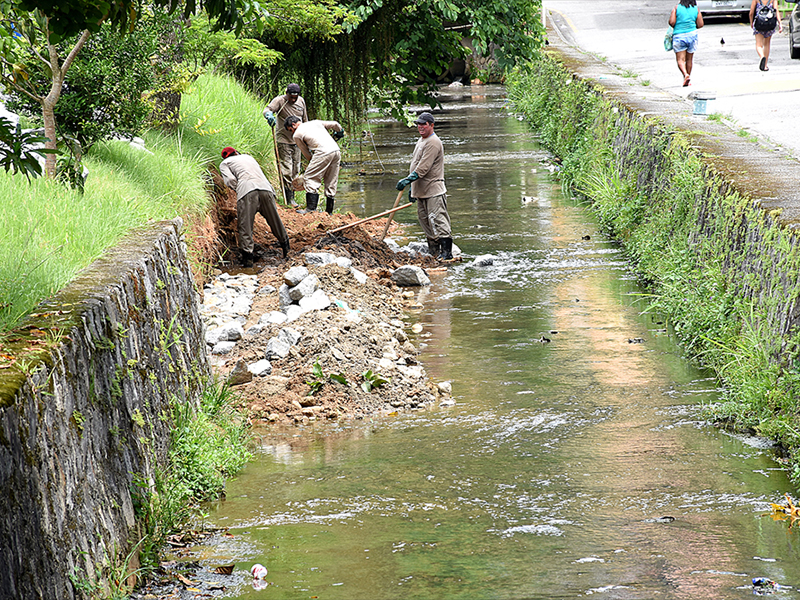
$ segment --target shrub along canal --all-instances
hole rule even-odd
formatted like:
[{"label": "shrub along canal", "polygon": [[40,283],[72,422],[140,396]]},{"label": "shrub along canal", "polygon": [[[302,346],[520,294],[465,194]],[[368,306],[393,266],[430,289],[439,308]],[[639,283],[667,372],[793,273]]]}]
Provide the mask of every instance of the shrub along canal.
[{"label": "shrub along canal", "polygon": [[[504,109],[504,90],[498,86],[449,91],[435,126],[445,146],[447,187],[455,242],[466,254],[465,260],[437,278],[414,321],[422,323],[422,359],[433,380],[451,380],[456,406],[332,426],[260,432],[257,459],[227,486],[227,499],[210,507],[210,524],[229,528],[234,538],[208,551],[209,564],[237,563],[237,572],[260,562],[269,569],[268,586],[260,591],[247,582],[233,590],[240,598],[409,599],[573,598],[593,594],[603,598],[751,598],[753,577],[767,577],[781,584],[774,597],[800,598],[799,532],[769,517],[769,504],[793,490],[767,442],[721,432],[701,419],[702,405],[718,400],[718,382],[692,367],[670,339],[660,316],[645,312],[647,303],[617,246],[602,235],[586,206],[563,196],[549,157],[527,126]],[[343,209],[366,215],[380,212],[395,199],[394,182],[406,174],[417,131],[389,122],[376,124],[374,139],[387,174],[373,175],[380,165],[364,144],[367,175],[346,180],[340,198]],[[493,254],[493,266],[471,268],[469,256]],[[414,225],[416,215],[406,210],[397,219]],[[422,238],[418,225],[409,230]]]}]

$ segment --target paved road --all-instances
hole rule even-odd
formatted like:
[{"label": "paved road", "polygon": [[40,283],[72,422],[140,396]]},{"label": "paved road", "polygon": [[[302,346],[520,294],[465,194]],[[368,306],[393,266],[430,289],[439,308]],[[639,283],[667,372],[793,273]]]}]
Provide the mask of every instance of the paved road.
[{"label": "paved road", "polygon": [[732,18],[707,18],[705,27],[699,31],[700,46],[695,56],[691,87],[682,88],[682,78],[675,62],[674,53],[663,51],[663,39],[674,0],[544,0],[550,22],[566,41],[608,61],[640,82],[645,82],[684,97],[693,92],[715,92],[717,100],[709,104],[709,111],[729,116],[736,129],[745,128],[786,148],[796,157],[800,158],[800,60],[790,60],[788,46],[788,14],[784,14],[784,34],[774,34],[768,72],[760,72],[753,36],[748,23]]}]

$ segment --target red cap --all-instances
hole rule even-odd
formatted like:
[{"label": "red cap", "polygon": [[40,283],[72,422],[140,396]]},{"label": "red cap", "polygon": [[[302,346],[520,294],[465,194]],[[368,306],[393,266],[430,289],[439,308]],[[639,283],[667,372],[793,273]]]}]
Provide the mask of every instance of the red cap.
[{"label": "red cap", "polygon": [[222,149],[221,154],[222,158],[225,159],[233,155],[237,154],[237,151],[232,147],[226,147]]}]

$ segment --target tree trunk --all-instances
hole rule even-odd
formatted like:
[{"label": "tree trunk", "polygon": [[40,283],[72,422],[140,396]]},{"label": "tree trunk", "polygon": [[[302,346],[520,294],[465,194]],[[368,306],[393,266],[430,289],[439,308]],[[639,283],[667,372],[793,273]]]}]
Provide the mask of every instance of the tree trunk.
[{"label": "tree trunk", "polygon": [[[65,76],[75,57],[88,39],[90,33],[87,29],[81,36],[64,61],[60,62],[57,45],[48,43],[49,65],[52,79],[50,91],[41,101],[45,135],[48,139],[45,145],[47,149],[57,150],[56,121],[54,110],[60,97]],[[57,158],[55,153],[48,153],[45,157],[45,169],[47,177],[52,178],[56,177],[56,164]],[[49,21],[46,30],[49,38]]]}]

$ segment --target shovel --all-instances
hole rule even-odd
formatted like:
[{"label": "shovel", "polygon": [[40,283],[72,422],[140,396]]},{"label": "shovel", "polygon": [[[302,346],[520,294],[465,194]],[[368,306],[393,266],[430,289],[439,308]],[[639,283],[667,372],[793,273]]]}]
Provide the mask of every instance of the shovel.
[{"label": "shovel", "polygon": [[[382,234],[379,239],[383,241],[387,233],[394,216],[394,212],[390,212],[388,219]],[[400,190],[394,203],[393,209],[397,207],[403,195],[403,190]]]}]

